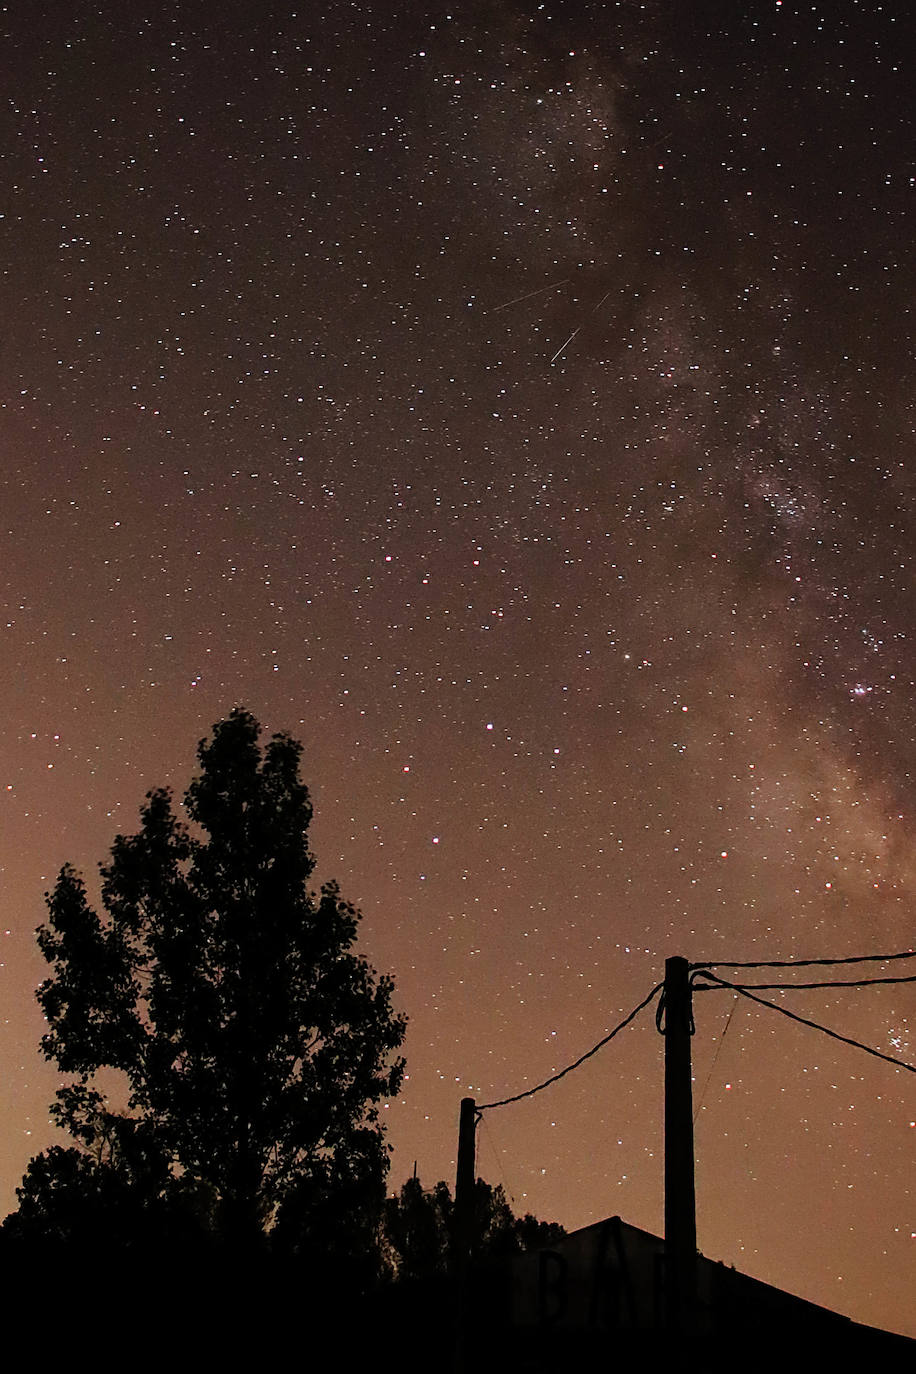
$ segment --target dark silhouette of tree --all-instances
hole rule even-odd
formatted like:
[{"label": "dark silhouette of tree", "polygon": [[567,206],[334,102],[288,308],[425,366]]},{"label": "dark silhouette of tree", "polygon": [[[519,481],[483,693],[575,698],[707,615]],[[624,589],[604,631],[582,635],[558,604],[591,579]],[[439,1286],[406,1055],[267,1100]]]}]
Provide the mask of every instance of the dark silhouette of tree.
[{"label": "dark silhouette of tree", "polygon": [[446,1274],[448,1266],[450,1237],[453,1212],[453,1203],[447,1183],[440,1181],[432,1190],[425,1190],[415,1176],[405,1182],[398,1195],[386,1200],[384,1214],[385,1239],[393,1272],[399,1279],[418,1280]]},{"label": "dark silhouette of tree", "polygon": [[130,1244],[143,1230],[144,1198],[131,1188],[120,1170],[101,1165],[84,1150],[54,1146],[32,1160],[18,1192],[20,1209],[5,1221],[6,1236],[54,1245],[82,1245],[90,1235],[106,1243]]},{"label": "dark silhouette of tree", "polygon": [[[73,1079],[58,1091],[52,1114],[77,1142],[76,1150],[57,1147],[31,1161],[11,1230],[74,1225],[87,1207],[136,1222],[137,1211],[182,1207],[238,1244],[251,1244],[270,1229],[292,1250],[330,1231],[359,1197],[363,1215],[380,1214],[389,1159],[377,1104],[400,1089],[405,1021],[391,1009],[393,984],[353,952],[360,915],[329,882],[316,894],[307,887],[315,864],[306,839],[313,808],[299,773],[301,746],[285,734],[260,747],[260,726],[248,712],[235,709],[198,748],[199,773],[186,792],[182,819],[165,789],[149,792],[137,835],[116,838],[108,864],[101,867],[102,916],[92,909],[82,877],[67,865],[47,898],[48,918],[37,938],[52,972],[37,993],[48,1023],[42,1051]],[[112,1105],[109,1073],[117,1070],[126,1101]]]},{"label": "dark silhouette of tree", "polygon": [[[446,1274],[449,1266],[449,1252],[454,1223],[454,1202],[447,1183],[440,1181],[430,1190],[424,1190],[418,1179],[412,1178],[405,1183],[396,1197],[389,1198],[385,1204],[384,1225],[390,1265],[399,1279],[422,1280]],[[559,1224],[540,1221],[530,1214],[520,1218],[515,1216],[501,1186],[493,1186],[478,1178],[474,1184],[471,1254],[473,1260],[499,1257],[554,1244],[566,1233]]]},{"label": "dark silhouette of tree", "polygon": [[77,1251],[86,1262],[115,1248],[134,1252],[134,1257],[148,1259],[167,1246],[199,1247],[212,1230],[213,1199],[204,1188],[188,1180],[172,1179],[163,1171],[157,1179],[143,1172],[138,1174],[121,1164],[102,1162],[83,1148],[54,1146],[32,1159],[18,1191],[19,1207],[2,1225],[4,1243],[25,1243],[29,1249],[46,1255],[56,1249]]}]

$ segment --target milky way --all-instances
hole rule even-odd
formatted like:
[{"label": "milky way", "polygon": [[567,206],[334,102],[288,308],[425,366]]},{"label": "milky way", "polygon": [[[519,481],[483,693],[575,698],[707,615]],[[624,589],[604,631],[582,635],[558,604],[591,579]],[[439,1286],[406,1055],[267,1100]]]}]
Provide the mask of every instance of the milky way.
[{"label": "milky way", "polygon": [[[913,141],[911,23],[893,7],[771,4],[417,5],[407,15],[364,0],[316,5],[99,5],[9,6],[0,17],[7,66],[2,215],[2,355],[3,811],[5,1196],[8,1206],[29,1155],[49,1142],[53,1076],[37,1057],[41,894],[66,859],[91,873],[118,830],[131,831],[147,787],[186,785],[198,739],[237,702],[304,741],[319,871],[363,907],[362,946],[394,979],[409,1019],[408,1082],[390,1117],[392,1183],[452,1176],[459,1097],[498,1098],[544,1079],[595,1042],[660,979],[667,955],[742,961],[892,952],[913,947]],[[722,992],[698,998],[695,1068],[699,1245],[707,1254],[857,1317],[914,1333],[913,1076],[743,1003]],[[649,1015],[550,1092],[485,1116],[480,1170],[525,1209],[574,1226],[609,1215],[661,1231],[661,1043]],[[908,986],[785,995],[791,1008],[912,1063],[912,994]]]}]

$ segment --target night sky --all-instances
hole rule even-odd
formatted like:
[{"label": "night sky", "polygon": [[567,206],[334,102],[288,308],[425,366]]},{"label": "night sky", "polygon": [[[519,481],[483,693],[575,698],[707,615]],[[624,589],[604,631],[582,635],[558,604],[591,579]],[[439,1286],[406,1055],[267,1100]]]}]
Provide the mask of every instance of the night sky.
[{"label": "night sky", "polygon": [[[364,914],[360,943],[409,1016],[408,1083],[388,1111],[391,1181],[453,1179],[459,1098],[500,1098],[538,1082],[589,1048],[662,978],[665,958],[780,959],[905,951],[914,944],[914,235],[913,26],[902,3],[457,3],[104,3],[15,1],[0,7],[4,113],[0,186],[0,534],[2,741],[3,1212],[31,1154],[49,1143],[54,1074],[38,1055],[36,926],[58,867],[69,859],[91,876],[118,831],[133,832],[146,789],[190,780],[197,741],[237,703],[304,742],[318,880],[335,877]],[[698,1244],[706,1254],[860,1319],[915,1334],[914,1077],[721,991],[696,998]],[[574,1227],[610,1215],[662,1232],[662,1041],[648,1012],[584,1067],[532,1100],[488,1113],[480,1130],[480,1171],[522,1210]],[[913,986],[774,995],[793,1010],[914,1063]]]}]

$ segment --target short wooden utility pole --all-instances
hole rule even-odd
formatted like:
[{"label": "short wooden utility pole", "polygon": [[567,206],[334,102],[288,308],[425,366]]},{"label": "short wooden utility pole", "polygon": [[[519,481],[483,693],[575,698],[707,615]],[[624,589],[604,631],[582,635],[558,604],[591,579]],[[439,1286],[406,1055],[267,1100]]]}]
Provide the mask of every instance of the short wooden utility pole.
[{"label": "short wooden utility pole", "polygon": [[476,1122],[477,1115],[475,1099],[467,1097],[461,1099],[454,1207],[453,1265],[457,1276],[466,1269],[470,1256],[473,1220],[473,1200],[476,1166],[475,1152]]},{"label": "short wooden utility pole", "polygon": [[691,1038],[693,1031],[692,1002],[688,961],[681,956],[666,959],[664,991],[665,1081],[665,1223],[666,1315],[669,1332],[688,1335],[694,1328],[697,1293],[696,1225],[692,1097]]},{"label": "short wooden utility pole", "polygon": [[454,1288],[455,1310],[454,1339],[452,1367],[456,1374],[463,1374],[467,1367],[467,1355],[469,1344],[468,1319],[468,1272],[471,1255],[473,1228],[474,1187],[476,1175],[476,1136],[477,1112],[475,1098],[463,1098],[460,1105],[459,1132],[450,1261]]}]

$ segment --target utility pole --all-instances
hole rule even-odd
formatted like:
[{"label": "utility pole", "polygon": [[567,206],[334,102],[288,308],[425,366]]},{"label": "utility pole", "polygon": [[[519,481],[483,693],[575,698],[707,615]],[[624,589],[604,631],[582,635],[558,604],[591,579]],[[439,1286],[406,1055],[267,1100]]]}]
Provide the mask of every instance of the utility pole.
[{"label": "utility pole", "polygon": [[476,1119],[476,1101],[471,1097],[461,1099],[454,1207],[454,1245],[453,1264],[457,1275],[461,1276],[466,1269],[470,1257],[473,1213],[473,1198],[476,1167],[475,1153]]},{"label": "utility pole", "polygon": [[687,1336],[694,1328],[697,1293],[696,1229],[691,1053],[690,1039],[693,1032],[692,1003],[688,960],[677,956],[666,959],[664,991],[665,1080],[665,1225],[666,1315],[669,1333]]},{"label": "utility pole", "polygon": [[461,1100],[460,1109],[453,1224],[450,1259],[454,1285],[455,1309],[454,1342],[452,1367],[456,1374],[462,1374],[466,1367],[468,1343],[468,1273],[472,1244],[474,1188],[476,1173],[476,1131],[477,1119],[476,1100],[467,1096]]}]

